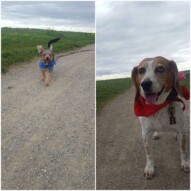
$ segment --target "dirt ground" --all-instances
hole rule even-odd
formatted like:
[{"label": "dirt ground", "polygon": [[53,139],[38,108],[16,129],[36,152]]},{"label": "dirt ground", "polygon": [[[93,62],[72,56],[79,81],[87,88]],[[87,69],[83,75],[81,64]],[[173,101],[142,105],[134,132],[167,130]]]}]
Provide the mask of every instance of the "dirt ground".
[{"label": "dirt ground", "polygon": [[40,79],[39,70],[37,64],[38,60],[36,59],[30,63],[11,68],[9,72],[2,76],[2,152],[2,165],[1,169],[2,175],[2,189],[36,189],[94,189],[95,185],[95,50],[94,45],[90,45],[79,50],[90,50],[62,57],[58,60],[53,73],[53,80],[48,88]]},{"label": "dirt ground", "polygon": [[[171,189],[177,190],[179,189],[183,190],[185,189],[189,190],[190,186],[189,173],[182,172],[180,165],[180,155],[178,142],[176,141],[171,133],[163,133],[161,139],[154,141],[154,155],[156,168],[155,169],[155,177],[150,180],[144,179],[143,172],[145,167],[146,161],[141,134],[141,128],[138,119],[134,115],[133,110],[134,90],[131,86],[131,89],[120,95],[107,104],[104,108],[97,112],[96,127],[97,140],[96,143],[97,147],[96,158],[97,162],[96,171],[96,177],[97,181],[96,186],[97,189],[109,189],[126,190],[131,189],[135,190],[144,189],[154,190]],[[186,111],[186,131],[189,139],[189,124],[190,109],[189,102],[185,102],[187,106]]]}]

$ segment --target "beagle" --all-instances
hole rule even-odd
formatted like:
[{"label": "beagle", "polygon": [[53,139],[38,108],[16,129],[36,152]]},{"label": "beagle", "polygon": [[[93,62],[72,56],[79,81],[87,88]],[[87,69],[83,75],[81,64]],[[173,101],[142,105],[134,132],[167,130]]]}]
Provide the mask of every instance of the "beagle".
[{"label": "beagle", "polygon": [[142,135],[146,156],[146,166],[144,171],[144,175],[147,179],[151,179],[154,175],[154,161],[151,147],[152,145],[152,137],[154,134],[154,138],[158,138],[158,134],[155,132],[166,131],[172,131],[176,133],[179,143],[180,147],[181,161],[181,166],[184,171],[189,172],[189,161],[186,154],[186,135],[184,130],[185,122],[184,117],[184,113],[185,105],[181,98],[189,99],[189,91],[185,87],[181,87],[178,80],[178,71],[176,63],[174,61],[170,61],[163,57],[158,56],[153,58],[147,58],[141,61],[139,65],[133,68],[131,75],[132,81],[136,89],[136,94],[135,98],[134,109],[135,115],[139,117],[139,120],[142,127]]},{"label": "beagle", "polygon": [[[43,45],[38,45],[37,48],[38,52],[40,56],[39,69],[40,67],[41,73],[41,77],[42,81],[45,81],[45,84],[48,85],[49,85],[51,78],[51,74],[53,70],[54,66],[55,64],[56,66],[56,63],[54,59],[54,54],[52,48],[52,43],[56,42],[60,40],[60,38],[55,38],[57,39],[53,39],[48,42],[48,49],[45,49],[41,46]],[[45,73],[47,70],[47,75],[45,75]]]}]

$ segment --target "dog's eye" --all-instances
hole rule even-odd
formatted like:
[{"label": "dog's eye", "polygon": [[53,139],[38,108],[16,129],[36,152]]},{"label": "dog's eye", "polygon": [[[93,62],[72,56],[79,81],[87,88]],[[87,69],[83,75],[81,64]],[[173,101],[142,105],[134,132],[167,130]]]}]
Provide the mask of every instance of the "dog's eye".
[{"label": "dog's eye", "polygon": [[166,70],[165,69],[163,66],[160,66],[156,68],[155,71],[155,72],[162,73]]},{"label": "dog's eye", "polygon": [[145,68],[141,68],[138,70],[139,74],[143,74],[147,71],[146,70]]}]

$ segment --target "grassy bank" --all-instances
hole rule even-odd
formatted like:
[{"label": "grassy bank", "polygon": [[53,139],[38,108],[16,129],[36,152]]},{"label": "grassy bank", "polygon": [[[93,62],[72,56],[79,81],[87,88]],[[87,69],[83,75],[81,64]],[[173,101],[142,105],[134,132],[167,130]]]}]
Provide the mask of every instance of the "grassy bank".
[{"label": "grassy bank", "polygon": [[1,32],[2,34],[2,68],[2,72],[6,72],[11,65],[19,63],[24,62],[30,61],[33,58],[38,55],[36,47],[37,45],[41,45],[46,48],[47,46],[48,41],[54,38],[60,37],[61,39],[59,42],[55,43],[54,48],[55,53],[63,52],[76,49],[85,46],[89,44],[93,44],[95,41],[95,34],[91,33],[71,32],[63,32],[50,30],[32,29],[7,28],[2,28]]},{"label": "grassy bank", "polygon": [[[110,100],[121,93],[128,89],[132,84],[131,82],[131,78],[126,78],[122,79],[117,79],[109,80],[97,81],[96,84],[96,105],[98,110],[105,104]],[[181,86],[182,85],[185,85],[189,90],[190,88],[190,80],[191,79],[187,78],[180,81]]]},{"label": "grassy bank", "polygon": [[125,78],[123,79],[117,79],[109,80],[97,81],[96,84],[96,97],[97,109],[100,109],[103,105],[116,96],[121,93],[128,89],[131,85],[131,79],[129,78]]},{"label": "grassy bank", "polygon": [[184,71],[181,71],[188,75],[187,78],[184,79],[180,81],[181,86],[182,85],[185,85],[189,90],[190,88],[190,76],[189,78],[190,74],[190,71],[188,70]]},{"label": "grassy bank", "polygon": [[190,79],[186,78],[188,79],[183,79],[180,83],[181,85],[185,85],[189,90],[190,88]]}]

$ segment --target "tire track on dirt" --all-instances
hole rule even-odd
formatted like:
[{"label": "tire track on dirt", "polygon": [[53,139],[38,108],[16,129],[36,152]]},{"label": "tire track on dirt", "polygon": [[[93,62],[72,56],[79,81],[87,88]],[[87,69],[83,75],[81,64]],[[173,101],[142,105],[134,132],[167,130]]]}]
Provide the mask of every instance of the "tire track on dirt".
[{"label": "tire track on dirt", "polygon": [[[138,119],[134,116],[133,105],[135,91],[132,86],[128,91],[118,96],[110,102],[103,108],[97,112],[96,126],[97,126],[96,130],[97,138],[96,142],[97,148],[96,157],[97,165],[96,167],[97,189],[117,189],[119,190],[124,189],[128,190],[131,189],[135,190],[140,189],[160,190],[163,189],[189,189],[189,175],[183,172],[180,167],[180,155],[178,142],[176,141],[171,133],[162,134],[161,138],[153,143],[154,156],[156,167],[156,175],[152,180],[148,180],[143,177],[143,173],[145,166],[146,160],[141,134],[141,128]],[[187,106],[186,111],[186,130],[189,139],[189,125],[190,109],[189,102],[185,101]]]}]

